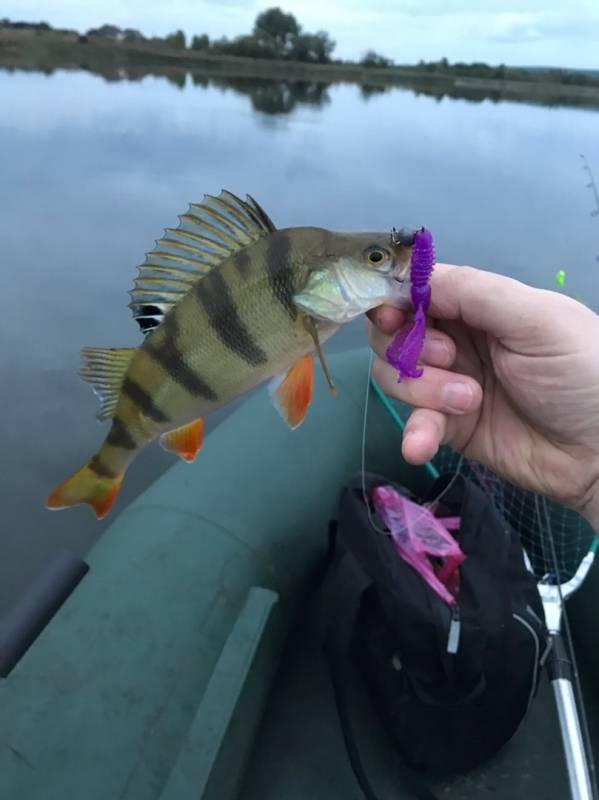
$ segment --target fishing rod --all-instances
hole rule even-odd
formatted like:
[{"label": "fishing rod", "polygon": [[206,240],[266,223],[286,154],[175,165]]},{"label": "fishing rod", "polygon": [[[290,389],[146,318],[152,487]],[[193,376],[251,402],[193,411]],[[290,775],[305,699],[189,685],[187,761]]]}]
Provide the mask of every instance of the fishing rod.
[{"label": "fishing rod", "polygon": [[589,174],[589,182],[586,186],[586,188],[591,189],[595,203],[595,208],[590,212],[592,217],[596,217],[599,216],[599,191],[596,184],[592,170],[584,154],[580,154],[580,157],[583,162],[583,169]]},{"label": "fishing rod", "polygon": [[[599,193],[592,169],[585,155],[581,153],[580,157],[583,163],[583,168],[588,174],[589,181],[586,185],[586,188],[591,190],[595,204],[595,207],[591,210],[590,215],[592,217],[599,217]],[[594,259],[599,263],[599,254],[597,254]]]}]

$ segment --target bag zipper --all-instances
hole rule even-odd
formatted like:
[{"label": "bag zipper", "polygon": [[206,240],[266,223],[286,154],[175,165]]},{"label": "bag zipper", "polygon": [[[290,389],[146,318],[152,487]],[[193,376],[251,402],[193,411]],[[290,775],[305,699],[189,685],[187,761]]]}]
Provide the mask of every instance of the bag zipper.
[{"label": "bag zipper", "polygon": [[451,619],[449,629],[447,644],[447,653],[455,655],[457,652],[459,647],[460,631],[461,624],[460,623],[460,613],[457,603],[451,607]]}]

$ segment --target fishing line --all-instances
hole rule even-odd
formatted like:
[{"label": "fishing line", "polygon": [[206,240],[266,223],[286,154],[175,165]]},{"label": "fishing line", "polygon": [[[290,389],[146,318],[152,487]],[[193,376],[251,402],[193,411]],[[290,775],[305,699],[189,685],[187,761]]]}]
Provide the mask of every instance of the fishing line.
[{"label": "fishing line", "polygon": [[361,448],[361,480],[362,498],[366,508],[370,525],[378,533],[387,536],[388,532],[381,529],[376,525],[372,515],[370,500],[366,488],[365,465],[366,467],[366,439],[371,382],[372,376],[372,369],[374,354],[370,350],[366,383],[363,413],[363,418]]},{"label": "fishing line", "polygon": [[[388,535],[388,531],[380,529],[376,524],[372,515],[371,506],[366,487],[366,441],[371,385],[376,385],[372,380],[372,370],[374,355],[370,350],[368,367],[364,402],[361,447],[361,483],[362,497],[366,507],[369,521],[373,529],[380,534]],[[432,499],[427,503],[423,505],[423,509],[429,510],[449,491],[459,476],[464,459],[464,454],[460,454],[454,473],[445,487]],[[384,403],[393,420],[403,432],[405,425],[402,419],[393,407]],[[425,466],[433,477],[439,477],[439,473],[429,461]],[[427,516],[424,512],[415,518],[415,523]]]},{"label": "fishing line", "polygon": [[599,797],[595,764],[586,709],[583,696],[581,683],[566,604],[562,592],[557,553],[551,520],[546,498],[541,497],[545,522],[543,526],[539,504],[539,497],[535,494],[534,499],[539,528],[543,540],[543,527],[546,531],[551,553],[552,566],[557,582],[557,588],[563,622],[573,674],[573,681],[577,703],[579,720],[585,749],[588,769],[593,795],[595,799]]}]

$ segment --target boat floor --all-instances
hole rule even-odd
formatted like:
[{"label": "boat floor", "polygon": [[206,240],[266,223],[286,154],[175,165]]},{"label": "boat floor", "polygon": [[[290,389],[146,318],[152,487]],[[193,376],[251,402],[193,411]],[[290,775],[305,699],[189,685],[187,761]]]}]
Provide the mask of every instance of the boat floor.
[{"label": "boat floor", "polygon": [[[299,615],[292,630],[256,741],[240,797],[252,800],[364,800],[347,760],[326,663],[314,623],[317,616],[311,603],[307,603],[303,615]],[[568,782],[552,689],[544,674],[539,691],[528,716],[514,737],[491,761],[470,773],[449,778],[426,778],[428,784],[441,800],[480,800],[492,796],[498,800],[564,800],[569,797]],[[407,798],[412,796],[399,778],[397,759],[355,676],[352,688],[354,730],[366,771],[380,800]],[[594,722],[598,717],[587,701],[587,714]]]}]

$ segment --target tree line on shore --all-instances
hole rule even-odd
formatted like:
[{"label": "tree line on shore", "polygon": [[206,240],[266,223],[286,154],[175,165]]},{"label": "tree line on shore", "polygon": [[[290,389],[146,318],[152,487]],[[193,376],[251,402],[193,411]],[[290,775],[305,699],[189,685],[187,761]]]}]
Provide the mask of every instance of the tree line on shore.
[{"label": "tree line on shore", "polygon": [[192,36],[189,41],[181,29],[162,37],[146,37],[139,30],[131,28],[124,29],[112,24],[106,24],[80,35],[76,30],[54,29],[47,23],[12,22],[7,19],[0,20],[0,27],[34,31],[39,34],[52,32],[78,36],[79,42],[86,43],[94,39],[102,39],[117,43],[148,44],[162,48],[166,47],[181,51],[189,50],[220,55],[232,55],[256,58],[290,60],[324,64],[332,62],[331,57],[336,44],[325,31],[309,32],[303,30],[293,14],[286,13],[277,8],[270,8],[258,15],[251,33],[230,39],[223,37],[212,39],[205,33]]},{"label": "tree line on shore", "polygon": [[541,68],[537,69],[489,65],[483,62],[467,63],[462,62],[450,63],[446,57],[436,61],[421,61],[413,67],[395,65],[394,60],[368,49],[357,63],[332,58],[336,44],[326,31],[306,32],[294,16],[274,6],[258,14],[251,33],[230,39],[223,37],[212,39],[206,33],[194,35],[189,40],[181,29],[162,37],[146,37],[139,30],[107,24],[89,30],[83,34],[67,29],[53,29],[48,23],[12,22],[7,19],[0,20],[0,28],[31,30],[40,35],[50,32],[77,37],[77,41],[84,44],[98,39],[117,43],[149,45],[161,49],[166,48],[181,52],[189,51],[200,54],[241,56],[260,59],[285,60],[319,64],[359,65],[366,68],[409,69],[435,77],[452,76],[504,80],[548,81],[569,85],[599,86],[599,76],[586,71],[557,68]]}]

